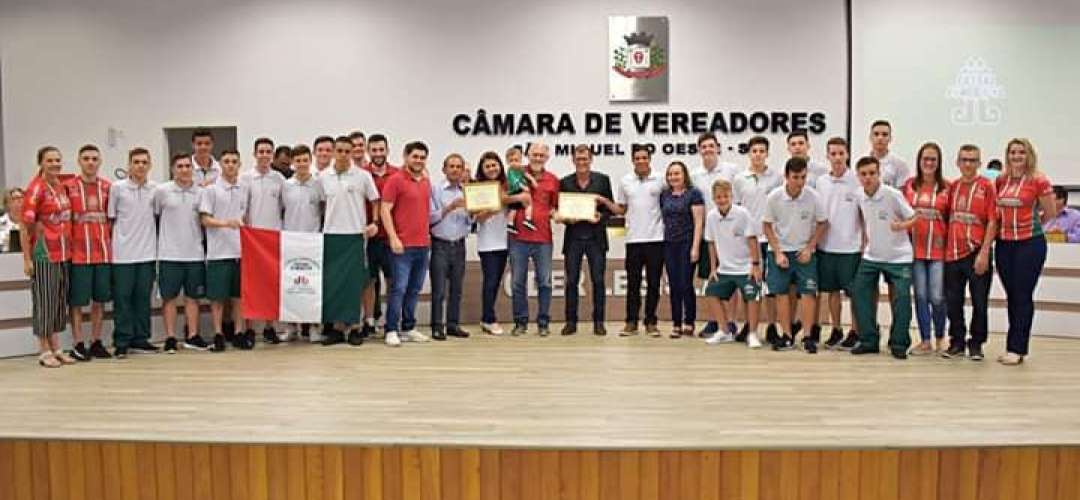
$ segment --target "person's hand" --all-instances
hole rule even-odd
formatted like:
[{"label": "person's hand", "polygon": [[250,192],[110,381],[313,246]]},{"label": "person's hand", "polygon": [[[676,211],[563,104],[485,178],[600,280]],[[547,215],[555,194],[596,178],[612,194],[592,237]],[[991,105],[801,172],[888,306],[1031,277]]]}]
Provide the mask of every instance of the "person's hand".
[{"label": "person's hand", "polygon": [[813,249],[809,248],[804,248],[797,254],[797,259],[799,263],[805,264],[809,263],[814,253]]},{"label": "person's hand", "polygon": [[24,260],[24,274],[28,277],[33,277],[34,271],[34,265],[32,260]]},{"label": "person's hand", "polygon": [[366,238],[370,238],[375,236],[378,232],[378,227],[374,224],[369,224],[365,227],[365,231],[364,233]]},{"label": "person's hand", "polygon": [[557,223],[565,224],[567,223],[567,219],[565,219],[557,210],[552,212],[551,213],[551,219]]},{"label": "person's hand", "polygon": [[976,275],[983,275],[988,271],[989,267],[989,257],[988,253],[983,252],[979,252],[975,260],[974,265],[974,270]]},{"label": "person's hand", "polygon": [[447,211],[451,211],[463,208],[465,208],[465,200],[462,196],[461,198],[457,198],[453,201],[447,206]]},{"label": "person's hand", "polygon": [[690,256],[690,261],[691,263],[695,263],[698,261],[699,257],[699,250],[696,246],[692,248],[691,247]]},{"label": "person's hand", "polygon": [[404,253],[404,248],[402,243],[400,239],[395,237],[390,239],[390,243],[391,251],[395,254],[400,255]]},{"label": "person's hand", "polygon": [[227,222],[227,227],[237,229],[241,228],[243,226],[243,222],[241,220],[237,219],[233,219],[228,221]]},{"label": "person's hand", "polygon": [[901,231],[906,231],[905,223],[902,221],[893,221],[890,225],[891,229],[898,232]]},{"label": "person's hand", "polygon": [[592,220],[592,224],[599,224],[601,221],[601,215],[599,212],[595,212]]},{"label": "person's hand", "polygon": [[754,282],[760,284],[762,281],[762,272],[761,267],[757,265],[753,265],[751,271],[751,277]]},{"label": "person's hand", "polygon": [[775,256],[776,264],[779,268],[783,269],[787,269],[789,266],[789,262],[787,256],[782,252],[775,252]]}]

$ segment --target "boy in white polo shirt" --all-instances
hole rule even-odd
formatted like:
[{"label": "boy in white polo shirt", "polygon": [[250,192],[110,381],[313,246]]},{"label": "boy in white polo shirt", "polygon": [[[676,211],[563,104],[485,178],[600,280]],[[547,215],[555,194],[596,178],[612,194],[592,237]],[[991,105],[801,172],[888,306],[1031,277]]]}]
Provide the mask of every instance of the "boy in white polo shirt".
[{"label": "boy in white polo shirt", "polygon": [[173,353],[177,350],[176,327],[178,297],[183,293],[187,333],[183,341],[185,349],[205,350],[210,347],[198,333],[199,317],[199,300],[205,296],[205,253],[203,243],[203,233],[198,210],[203,188],[194,181],[194,166],[189,156],[181,154],[172,158],[173,181],[160,185],[154,193],[154,213],[159,216],[158,247],[158,265],[159,285],[166,336],[165,353]]},{"label": "boy in white polo shirt", "polygon": [[889,148],[892,138],[892,131],[891,124],[885,120],[877,120],[872,123],[870,133],[871,151],[870,155],[878,160],[880,172],[879,176],[882,183],[900,190],[912,175],[910,168],[906,162],[894,154],[890,152]]},{"label": "boy in white polo shirt", "polygon": [[631,148],[633,165],[633,171],[627,174],[619,181],[614,194],[618,214],[626,216],[626,253],[625,264],[627,273],[627,308],[626,323],[619,335],[626,336],[637,334],[641,301],[640,297],[641,275],[644,268],[647,284],[644,323],[648,334],[659,337],[658,320],[656,312],[659,301],[660,284],[663,272],[663,250],[664,230],[659,199],[665,183],[662,175],[651,172],[651,150],[645,144],[633,144]]},{"label": "boy in white polo shirt", "polygon": [[[746,308],[747,329],[746,342],[750,348],[761,348],[761,343],[757,331],[760,286],[762,275],[760,264],[760,251],[754,224],[748,211],[744,208],[732,204],[732,184],[729,180],[719,179],[712,184],[712,196],[715,207],[707,214],[704,237],[709,244],[710,279],[707,284],[705,293],[715,321],[719,324],[727,324],[728,318],[725,304],[734,294],[736,290],[740,291]],[[706,341],[710,344],[735,341],[735,336],[730,332],[725,331],[716,333]]]},{"label": "boy in white polo shirt", "polygon": [[147,178],[151,165],[150,153],[144,148],[135,148],[129,152],[128,178],[113,184],[110,189],[107,213],[107,217],[113,221],[113,269],[114,337],[115,356],[120,359],[125,358],[129,351],[157,353],[158,349],[149,342],[151,335],[151,299],[157,256],[156,222],[154,218],[153,197],[156,184]]},{"label": "boy in white polo shirt", "polygon": [[799,157],[805,159],[808,164],[807,185],[816,189],[816,183],[818,178],[828,173],[829,167],[817,161],[810,158],[809,151],[811,147],[809,142],[808,133],[805,129],[796,129],[789,133],[787,137],[787,149],[791,157]]},{"label": "boy in white polo shirt", "polygon": [[[337,137],[334,143],[334,163],[320,175],[315,183],[316,191],[325,208],[323,233],[354,235],[359,238],[370,238],[377,233],[377,215],[373,215],[373,221],[367,221],[368,204],[374,204],[381,198],[370,173],[351,164],[352,141],[348,136]],[[356,307],[355,316],[334,319],[334,325],[324,325],[322,345],[332,345],[345,341],[343,330],[348,325],[352,326],[348,336],[348,344],[356,346],[362,345],[363,337],[360,332],[360,308]],[[358,306],[362,305],[369,315],[373,308],[373,297],[361,297],[366,281],[366,256],[362,253],[359,257],[363,274],[348,282],[354,285]]]},{"label": "boy in white polo shirt", "polygon": [[879,175],[879,164],[876,158],[868,156],[860,159],[857,164],[857,171],[863,188],[858,197],[861,216],[864,224],[867,241],[853,285],[854,307],[859,327],[859,343],[851,352],[856,355],[879,352],[879,328],[876,316],[876,302],[879,274],[895,287],[891,299],[892,323],[890,332],[889,345],[892,356],[897,359],[906,359],[910,341],[911,303],[910,299],[911,269],[914,253],[907,233],[915,221],[915,212],[900,191],[883,183]]},{"label": "boy in white polo shirt", "polygon": [[827,348],[849,349],[855,346],[857,339],[855,324],[845,339],[841,330],[842,292],[851,297],[851,285],[861,260],[861,251],[863,234],[858,205],[858,198],[861,186],[855,173],[848,165],[849,156],[847,140],[834,136],[826,145],[831,168],[828,173],[818,178],[816,189],[821,197],[829,222],[828,230],[819,243],[817,252],[819,280],[819,293],[828,294],[828,301],[821,300],[818,304],[827,304],[831,316],[832,332],[825,344]]},{"label": "boy in white polo shirt", "polygon": [[[758,236],[761,256],[768,255],[768,243],[762,230],[762,223],[768,194],[783,183],[782,174],[776,169],[769,168],[766,162],[769,151],[769,140],[762,136],[754,136],[748,142],[750,163],[748,168],[737,174],[733,181],[734,202],[748,210],[755,225],[755,232]],[[775,322],[775,300],[771,297],[766,296],[764,302],[764,321],[768,324],[767,337],[773,339],[778,338]],[[767,274],[764,268],[762,274]]]},{"label": "boy in white polo shirt", "polygon": [[[249,198],[248,186],[239,180],[240,156],[236,150],[224,151],[221,157],[222,173],[220,178],[204,190],[200,201],[199,210],[202,223],[206,228],[207,246],[207,279],[206,296],[211,302],[212,321],[215,332],[213,351],[222,353],[226,348],[222,327],[225,304],[230,303],[234,324],[241,324],[240,277],[239,260],[241,256],[240,227],[244,225]],[[234,335],[233,346],[242,349],[254,348],[254,334]]]},{"label": "boy in white polo shirt", "polygon": [[[255,140],[254,147],[255,168],[241,175],[241,182],[248,186],[249,196],[247,219],[249,225],[256,228],[276,230],[282,229],[282,191],[286,178],[272,167],[274,144],[270,138],[261,137]],[[253,337],[255,324],[260,323],[262,327],[262,335],[264,342],[275,344],[279,343],[274,321],[249,321],[245,334]]]},{"label": "boy in white polo shirt", "polygon": [[[321,232],[321,212],[315,178],[311,171],[312,165],[312,157],[310,149],[305,145],[298,145],[293,150],[293,167],[295,171],[294,175],[287,180],[283,186],[282,197],[284,209],[283,229],[287,231],[306,232]],[[279,340],[284,341],[289,340],[294,337],[297,332],[297,324],[288,324],[289,333],[279,333]],[[304,336],[310,336],[310,324],[304,324],[300,327]]]},{"label": "boy in white polo shirt", "polygon": [[813,354],[817,352],[817,340],[812,332],[816,332],[815,326],[816,298],[818,286],[816,247],[827,227],[827,218],[816,191],[805,186],[808,167],[805,158],[793,157],[788,160],[785,166],[785,184],[768,195],[763,227],[771,252],[767,257],[767,281],[769,293],[780,297],[776,302],[783,336],[772,343],[774,351],[794,346],[791,302],[785,297],[793,285],[800,297],[799,306],[803,325],[810,327],[803,339],[803,346],[807,353]]},{"label": "boy in white polo shirt", "polygon": [[[693,185],[702,190],[705,202],[706,214],[712,212],[715,206],[712,196],[707,192],[717,180],[723,179],[729,182],[733,180],[738,171],[738,167],[731,163],[719,161],[722,149],[719,141],[714,133],[709,132],[699,136],[697,140],[698,151],[701,157],[702,163],[701,167],[695,169],[691,175]],[[707,241],[701,240],[699,250],[700,258],[697,265],[697,276],[705,281],[710,278],[709,259],[703,258],[707,253]],[[698,335],[702,337],[711,336],[719,330],[719,325],[712,321],[708,321]]]}]

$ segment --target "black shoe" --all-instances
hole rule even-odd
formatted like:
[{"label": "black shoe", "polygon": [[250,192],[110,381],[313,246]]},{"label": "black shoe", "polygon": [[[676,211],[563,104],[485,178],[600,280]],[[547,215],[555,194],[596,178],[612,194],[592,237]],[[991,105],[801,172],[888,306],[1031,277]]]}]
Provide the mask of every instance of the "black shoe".
[{"label": "black shoe", "polygon": [[164,353],[169,354],[175,354],[177,351],[177,341],[175,337],[170,337],[166,339],[164,346]]},{"label": "black shoe", "polygon": [[736,342],[742,343],[746,343],[746,340],[749,332],[749,328],[748,323],[744,323],[742,327],[736,335],[735,338]]},{"label": "black shoe", "polygon": [[773,350],[775,351],[788,350],[794,348],[794,338],[788,335],[784,335],[783,337],[779,339],[777,343],[773,344]]},{"label": "black shoe", "polygon": [[369,325],[365,323],[360,331],[361,337],[365,339],[372,338],[376,335],[376,329],[374,325]]},{"label": "black shoe", "polygon": [[306,324],[306,323],[301,325],[301,329],[300,334],[302,338],[309,338],[310,336],[310,332],[311,324]]},{"label": "black shoe", "polygon": [[[242,350],[246,349],[246,332],[240,332],[242,333],[232,335],[230,343],[234,348]],[[228,341],[229,337],[227,334],[225,336]]]},{"label": "black shoe", "polygon": [[117,347],[114,351],[114,357],[117,359],[126,359],[128,356],[128,348],[124,347]]},{"label": "black shoe", "polygon": [[775,344],[780,338],[778,330],[774,322],[767,325],[766,334],[766,339],[769,344]]},{"label": "black shoe", "polygon": [[336,330],[331,328],[327,330],[324,326],[323,337],[321,344],[324,346],[330,346],[345,342],[345,338],[342,332]]},{"label": "black shoe", "polygon": [[871,354],[875,354],[879,353],[879,348],[865,344],[860,343],[850,350],[851,354],[856,355]]},{"label": "black shoe", "polygon": [[797,320],[791,324],[792,332],[793,337],[798,335],[798,334],[801,330],[803,325],[802,325],[801,321]]},{"label": "black shoe", "polygon": [[94,340],[91,344],[89,349],[90,353],[94,358],[103,359],[110,359],[112,356],[104,347],[102,342],[99,340]]},{"label": "black shoe", "polygon": [[809,354],[815,354],[818,352],[817,343],[814,339],[810,338],[803,338],[803,349]]},{"label": "black shoe", "polygon": [[353,346],[361,346],[364,342],[364,338],[359,329],[354,328],[349,331],[347,343],[350,345]]},{"label": "black shoe", "polygon": [[471,333],[458,327],[452,328],[447,328],[447,335],[457,338],[468,338]]},{"label": "black shoe", "polygon": [[523,226],[527,229],[531,231],[537,231],[537,228],[532,219],[528,218],[527,218],[523,220],[522,225]]},{"label": "black shoe", "polygon": [[139,353],[155,354],[159,352],[159,348],[158,348],[146,340],[144,339],[140,339],[134,341],[128,346],[130,350]]},{"label": "black shoe", "polygon": [[855,348],[858,344],[859,337],[857,333],[853,330],[848,332],[848,335],[840,345],[840,350],[849,350]]},{"label": "black shoe", "polygon": [[820,342],[821,338],[821,328],[819,324],[814,324],[811,328],[809,337],[815,342]]},{"label": "black shoe", "polygon": [[527,335],[527,324],[516,324],[511,331],[511,336],[522,336]]},{"label": "black shoe", "polygon": [[78,361],[82,362],[91,361],[92,357],[90,353],[82,342],[80,342],[75,344],[69,352],[69,356]]},{"label": "black shoe", "polygon": [[210,348],[210,346],[201,336],[197,335],[193,335],[185,338],[183,345],[184,349],[190,349],[204,351]]},{"label": "black shoe", "polygon": [[601,336],[607,336],[607,331],[603,323],[595,323],[593,329],[594,335]]},{"label": "black shoe", "polygon": [[433,330],[431,336],[432,339],[438,341],[443,341],[447,340],[447,337],[445,333],[441,330]]},{"label": "black shoe", "polygon": [[907,349],[897,348],[890,349],[892,357],[898,360],[905,360],[908,358]]},{"label": "black shoe", "polygon": [[708,321],[702,329],[697,332],[697,337],[702,338],[706,338],[710,337],[719,331],[719,324],[715,321]]},{"label": "black shoe", "polygon": [[244,335],[244,350],[251,350],[255,348],[256,342],[256,333],[251,329],[247,329]]},{"label": "black shoe", "polygon": [[271,344],[279,344],[280,342],[277,336],[277,333],[274,328],[270,327],[265,327],[262,332],[263,342]]},{"label": "black shoe", "polygon": [[561,331],[561,335],[566,336],[573,335],[577,332],[577,328],[575,323],[566,323]]},{"label": "black shoe", "polygon": [[949,348],[940,355],[946,359],[960,359],[964,357],[966,352],[965,347],[962,342],[951,342]]},{"label": "black shoe", "polygon": [[829,339],[825,343],[825,347],[828,349],[833,349],[837,347],[844,339],[842,330],[836,327],[833,327]]},{"label": "black shoe", "polygon": [[212,352],[222,352],[226,351],[226,339],[224,335],[219,333],[214,336]]},{"label": "black shoe", "polygon": [[973,361],[983,361],[984,355],[981,344],[976,343],[968,346],[968,354],[969,358]]}]

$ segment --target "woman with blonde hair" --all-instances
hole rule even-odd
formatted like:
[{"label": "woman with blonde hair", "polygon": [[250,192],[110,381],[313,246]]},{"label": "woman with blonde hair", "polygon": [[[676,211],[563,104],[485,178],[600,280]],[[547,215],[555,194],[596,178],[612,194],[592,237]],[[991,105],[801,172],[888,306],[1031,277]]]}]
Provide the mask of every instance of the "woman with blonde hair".
[{"label": "woman with blonde hair", "polygon": [[61,185],[62,155],[56,147],[46,146],[38,150],[37,157],[39,170],[26,189],[23,204],[20,236],[24,261],[24,273],[31,278],[33,333],[38,339],[40,348],[39,363],[42,367],[55,368],[76,362],[62,351],[57,334],[65,328],[68,320],[68,265],[70,258],[70,232],[71,214],[70,201]]},{"label": "woman with blonde hair", "polygon": [[1036,150],[1026,138],[1014,138],[1008,142],[1006,153],[1006,167],[996,180],[999,232],[996,247],[995,263],[1006,293],[1009,324],[1006,353],[997,359],[1003,365],[1019,365],[1027,354],[1034,310],[1033,295],[1047,255],[1047,247],[1042,226],[1058,215],[1051,181],[1038,169]]}]

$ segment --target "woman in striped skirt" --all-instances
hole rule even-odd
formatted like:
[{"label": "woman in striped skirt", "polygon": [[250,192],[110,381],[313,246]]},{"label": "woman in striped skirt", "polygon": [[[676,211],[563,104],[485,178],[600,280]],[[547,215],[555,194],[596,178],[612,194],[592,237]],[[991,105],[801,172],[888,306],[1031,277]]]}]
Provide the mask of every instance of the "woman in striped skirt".
[{"label": "woman in striped skirt", "polygon": [[39,364],[44,367],[55,368],[75,361],[61,350],[58,335],[66,326],[68,318],[68,306],[67,302],[71,212],[70,203],[61,184],[62,157],[58,149],[48,145],[39,150],[37,156],[39,168],[37,175],[32,179],[25,192],[20,235],[24,260],[24,272],[32,280],[33,324],[33,334],[38,338],[40,349]]}]

